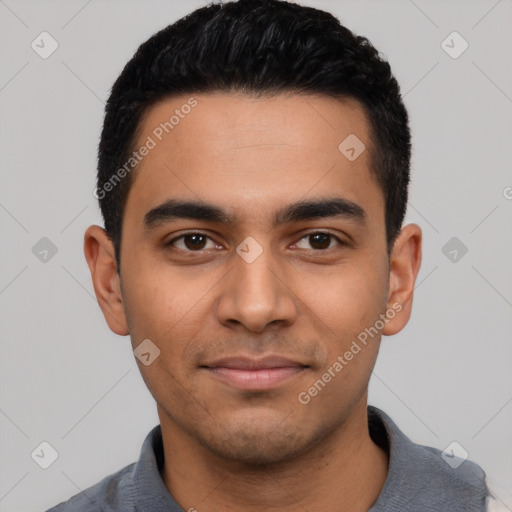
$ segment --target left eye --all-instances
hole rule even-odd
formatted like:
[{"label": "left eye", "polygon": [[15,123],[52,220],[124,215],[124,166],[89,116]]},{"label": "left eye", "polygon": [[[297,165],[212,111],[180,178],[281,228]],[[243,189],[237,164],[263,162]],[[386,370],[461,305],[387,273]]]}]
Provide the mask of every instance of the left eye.
[{"label": "left eye", "polygon": [[324,232],[319,232],[317,233],[312,233],[302,238],[297,244],[298,247],[302,249],[310,249],[307,247],[300,247],[299,245],[302,241],[306,241],[308,243],[312,246],[314,250],[323,250],[331,248],[331,243],[334,239],[339,245],[343,245],[342,241],[336,236],[330,233]]}]

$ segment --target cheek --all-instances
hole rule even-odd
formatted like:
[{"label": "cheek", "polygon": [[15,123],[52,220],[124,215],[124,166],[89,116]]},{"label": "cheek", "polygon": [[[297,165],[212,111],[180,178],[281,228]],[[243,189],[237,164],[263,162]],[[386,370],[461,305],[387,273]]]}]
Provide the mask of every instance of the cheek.
[{"label": "cheek", "polygon": [[158,356],[148,365],[143,364],[142,360],[137,362],[139,369],[148,389],[158,403],[172,404],[175,409],[186,411],[195,406],[197,390],[189,376],[191,369],[191,362],[186,360],[184,356],[187,346],[194,343],[194,339],[204,323],[205,303],[201,299],[212,285],[207,283],[199,284],[173,276],[164,278],[161,273],[155,278],[148,272],[143,275],[139,273],[137,280],[127,285],[124,295],[132,346],[134,351],[143,340],[148,339],[155,344],[159,351]]},{"label": "cheek", "polygon": [[154,264],[146,266],[148,270],[135,272],[136,277],[128,281],[123,288],[123,298],[133,347],[137,346],[141,341],[147,338],[156,344],[165,360],[181,360],[181,356],[187,346],[205,323],[205,317],[207,313],[208,293],[218,279],[206,274],[194,277],[183,272],[158,267]]},{"label": "cheek", "polygon": [[318,414],[327,414],[333,403],[344,404],[339,410],[347,410],[354,405],[366,390],[379,350],[382,326],[380,316],[385,310],[385,280],[368,274],[361,275],[354,272],[349,275],[331,278],[323,293],[311,292],[312,318],[321,318],[323,340],[319,340],[326,349],[325,364],[313,375],[305,388],[301,389],[306,399],[311,398],[312,411],[317,410]]},{"label": "cheek", "polygon": [[359,398],[366,388],[379,351],[382,324],[377,324],[381,314],[385,312],[386,286],[385,274],[373,271],[368,267],[348,268],[348,266],[325,280],[322,293],[315,287],[303,288],[310,294],[307,300],[312,309],[311,319],[320,318],[323,340],[319,340],[326,349],[325,365],[316,372],[309,385],[314,387],[302,390],[311,396],[318,392],[318,399],[314,399],[317,408],[322,409],[333,401],[342,402],[348,407]]},{"label": "cheek", "polygon": [[300,279],[300,298],[307,306],[305,313],[310,315],[313,322],[317,319],[320,327],[330,335],[346,342],[348,337],[356,337],[361,331],[375,323],[381,313],[385,311],[386,297],[386,274],[384,269],[379,267],[377,262],[365,265],[361,258],[357,263],[349,263],[322,275],[316,275],[313,279]]}]

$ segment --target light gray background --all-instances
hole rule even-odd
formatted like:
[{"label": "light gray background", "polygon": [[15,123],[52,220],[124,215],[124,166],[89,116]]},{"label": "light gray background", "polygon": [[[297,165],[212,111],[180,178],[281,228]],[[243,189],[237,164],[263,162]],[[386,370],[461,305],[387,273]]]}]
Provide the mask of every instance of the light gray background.
[{"label": "light gray background", "polygon": [[[156,31],[206,2],[202,0],[158,1],[31,1],[0,0],[2,65],[0,70],[1,160],[0,218],[2,247],[0,286],[1,335],[0,452],[0,511],[43,511],[137,459],[145,434],[158,422],[155,405],[141,378],[127,339],[111,334],[97,305],[82,249],[84,229],[102,221],[92,191],[95,184],[96,154],[105,101],[115,79],[138,46]],[[302,2],[330,10],[354,31],[368,37],[389,60],[401,86],[411,118],[414,145],[413,176],[407,222],[418,222],[424,233],[423,261],[417,284],[411,321],[399,335],[384,337],[381,353],[370,388],[370,402],[384,409],[414,441],[443,449],[455,440],[488,472],[500,497],[512,511],[512,343],[512,214],[511,142],[512,138],[512,0],[436,1],[417,0],[361,1],[324,0]],[[42,441],[48,441],[60,455],[53,465],[44,471],[29,456]],[[45,61],[29,45],[44,30],[58,40],[59,48]],[[453,31],[458,31],[470,46],[457,60],[450,57],[440,44]],[[33,245],[46,236],[59,248],[57,254],[44,264],[32,252]],[[443,254],[442,247],[454,236],[467,246],[468,253],[454,263]]]}]

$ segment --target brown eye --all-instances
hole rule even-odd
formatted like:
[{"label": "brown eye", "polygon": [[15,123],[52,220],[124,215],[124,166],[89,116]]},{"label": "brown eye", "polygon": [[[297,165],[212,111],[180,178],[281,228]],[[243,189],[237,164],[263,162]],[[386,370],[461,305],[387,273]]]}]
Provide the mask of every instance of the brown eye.
[{"label": "brown eye", "polygon": [[172,246],[185,251],[190,252],[200,251],[211,247],[206,247],[208,240],[211,240],[214,249],[216,245],[207,235],[200,233],[188,233],[179,236],[170,241],[167,245]]},{"label": "brown eye", "polygon": [[[309,234],[302,238],[297,245],[300,248],[304,249],[323,250],[331,248],[331,243],[334,239],[338,245],[343,245],[340,239],[334,235],[330,233],[324,232],[318,232]],[[300,242],[304,241],[311,246],[309,247],[300,246]]]}]

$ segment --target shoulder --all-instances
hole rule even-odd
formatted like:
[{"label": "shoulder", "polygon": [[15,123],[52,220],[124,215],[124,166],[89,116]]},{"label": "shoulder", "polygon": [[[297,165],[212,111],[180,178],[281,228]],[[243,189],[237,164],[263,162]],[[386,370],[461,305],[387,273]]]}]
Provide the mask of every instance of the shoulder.
[{"label": "shoulder", "polygon": [[135,462],[106,477],[94,485],[73,496],[68,500],[57,505],[45,512],[116,512],[118,511],[129,512],[133,511],[134,495],[132,487],[132,480]]},{"label": "shoulder", "polygon": [[452,450],[441,450],[437,448],[417,444],[407,437],[384,412],[371,406],[369,412],[370,427],[375,441],[389,450],[389,466],[388,477],[372,512],[380,512],[386,510],[410,510],[412,505],[417,510],[448,510],[452,512],[485,511],[489,492],[487,488],[485,472],[479,465],[468,459],[457,457]]},{"label": "shoulder", "polygon": [[462,458],[449,451],[443,451],[437,448],[413,443],[415,453],[418,459],[430,476],[440,482],[450,482],[457,490],[460,486],[464,487],[471,486],[485,487],[485,481],[486,475],[482,468],[476,463],[466,458]]}]

